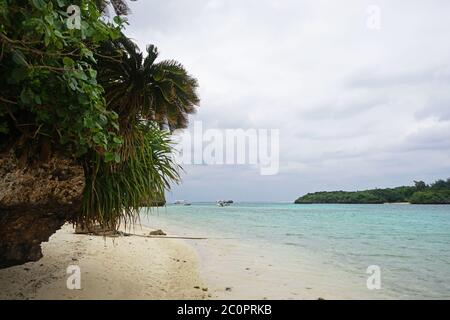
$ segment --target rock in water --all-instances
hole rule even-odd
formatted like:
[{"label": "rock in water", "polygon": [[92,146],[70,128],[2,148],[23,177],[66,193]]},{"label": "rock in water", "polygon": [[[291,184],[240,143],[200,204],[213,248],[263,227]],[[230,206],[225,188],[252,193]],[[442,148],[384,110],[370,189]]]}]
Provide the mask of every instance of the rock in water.
[{"label": "rock in water", "polygon": [[45,241],[67,221],[72,219],[79,209],[81,202],[84,185],[84,175],[83,168],[71,160],[54,155],[46,164],[29,166],[21,168],[13,152],[6,154],[0,155],[0,268],[3,268],[31,261],[38,261],[42,256],[40,244]]},{"label": "rock in water", "polygon": [[148,234],[151,236],[166,236],[166,233],[159,229],[160,230],[152,231]]}]

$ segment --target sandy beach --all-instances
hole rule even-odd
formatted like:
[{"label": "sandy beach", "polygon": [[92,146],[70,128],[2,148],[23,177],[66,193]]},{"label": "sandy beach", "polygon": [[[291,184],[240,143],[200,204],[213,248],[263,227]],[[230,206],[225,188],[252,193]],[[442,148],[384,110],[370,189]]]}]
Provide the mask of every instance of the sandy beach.
[{"label": "sandy beach", "polygon": [[[127,230],[128,236],[107,237],[75,234],[72,225],[66,225],[52,236],[49,241],[42,245],[44,257],[38,261],[0,270],[0,299],[195,299],[309,299],[314,300],[322,297],[329,299],[355,298],[351,293],[345,294],[340,290],[345,284],[330,289],[329,282],[340,283],[335,279],[331,279],[328,275],[335,274],[299,261],[291,266],[273,256],[262,255],[263,248],[256,248],[242,240],[223,238],[215,236],[205,237],[187,228],[176,228],[158,224],[144,226],[137,226],[132,230]],[[67,288],[67,281],[70,276],[67,272],[68,266],[79,266],[81,275],[81,290],[71,290]],[[162,227],[168,236],[148,237],[149,232]]]},{"label": "sandy beach", "polygon": [[[408,298],[407,293],[397,294],[388,287],[401,284],[403,280],[392,277],[392,271],[385,267],[384,287],[380,290],[367,290],[367,265],[387,261],[386,255],[379,257],[363,256],[363,263],[355,267],[348,263],[340,263],[340,258],[350,260],[353,247],[345,247],[338,257],[329,258],[326,252],[311,252],[308,246],[315,245],[306,241],[310,237],[326,243],[321,247],[323,251],[330,250],[329,243],[333,244],[336,236],[331,241],[322,239],[334,234],[332,230],[322,235],[312,228],[308,219],[315,219],[316,213],[307,214],[303,208],[278,205],[280,210],[299,212],[304,215],[296,215],[294,219],[303,219],[295,226],[296,234],[282,226],[276,215],[272,215],[273,219],[265,222],[269,231],[262,231],[264,212],[277,212],[276,205],[266,210],[259,205],[242,207],[234,206],[234,210],[223,211],[215,206],[200,205],[189,207],[170,206],[148,215],[141,213],[141,224],[117,237],[107,237],[75,234],[72,225],[66,225],[42,245],[44,257],[38,261],[0,270],[0,299],[193,299],[283,300],[352,299],[379,299]],[[67,289],[67,280],[71,276],[67,271],[68,266],[79,266],[81,275],[81,290],[71,290]],[[150,232],[161,228],[168,235],[148,237]],[[396,206],[378,205],[378,210],[401,210]],[[244,226],[240,229],[233,225],[238,214]],[[259,211],[260,220],[245,220],[250,214],[257,215]],[[414,206],[408,206],[409,211],[403,214],[414,214]],[[323,207],[327,210],[338,210],[338,207]],[[339,214],[343,215],[348,208],[344,206]],[[439,208],[445,216],[445,209]],[[250,232],[257,232],[258,238]],[[370,209],[367,214],[371,217]]]},{"label": "sandy beach", "polygon": [[[0,270],[0,299],[204,299],[208,297],[208,293],[198,277],[198,260],[195,251],[180,239],[152,238],[133,236],[106,238],[99,236],[75,234],[71,225],[66,225],[51,237],[49,241],[42,244],[44,257],[39,261]],[[66,283],[68,278],[67,269],[71,265],[80,266],[81,275],[81,290],[68,290]],[[132,232],[139,235],[147,234],[151,230],[137,227]]]}]

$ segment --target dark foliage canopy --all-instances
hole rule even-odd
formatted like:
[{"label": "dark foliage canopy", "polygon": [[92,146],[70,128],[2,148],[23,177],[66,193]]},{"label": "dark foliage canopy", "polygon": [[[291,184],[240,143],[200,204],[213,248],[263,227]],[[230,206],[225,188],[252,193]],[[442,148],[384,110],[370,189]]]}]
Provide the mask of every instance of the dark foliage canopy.
[{"label": "dark foliage canopy", "polygon": [[[156,62],[158,51],[154,45],[148,46],[145,58],[134,43],[123,34],[126,23],[124,17],[129,11],[126,1],[70,0],[0,0],[0,152],[15,151],[23,167],[46,162],[54,152],[76,160],[84,169],[86,183],[82,208],[78,216],[79,221],[89,223],[97,222],[115,227],[121,221],[135,221],[138,217],[137,212],[143,202],[161,201],[171,183],[179,181],[179,166],[173,161],[173,150],[169,132],[161,129],[161,124],[166,124],[171,129],[186,128],[188,120],[187,115],[194,112],[199,100],[197,93],[197,80],[190,76],[180,63],[172,60]],[[72,19],[68,7],[75,4],[80,10],[80,25],[72,29],[67,21]],[[116,15],[113,19],[104,19],[104,13],[108,6],[112,6]]]},{"label": "dark foliage canopy", "polygon": [[415,204],[450,204],[450,178],[446,180],[439,180],[429,185],[422,181],[415,181],[415,186],[404,186],[395,188],[383,189],[376,189],[351,192],[342,191],[324,192],[309,193],[297,199],[295,203],[322,203],[375,204],[388,203],[409,202]]}]

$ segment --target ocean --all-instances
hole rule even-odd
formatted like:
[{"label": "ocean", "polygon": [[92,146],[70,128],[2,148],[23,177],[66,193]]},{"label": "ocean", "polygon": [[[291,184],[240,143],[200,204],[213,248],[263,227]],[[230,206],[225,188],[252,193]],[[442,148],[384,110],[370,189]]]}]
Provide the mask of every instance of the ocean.
[{"label": "ocean", "polygon": [[[238,263],[240,269],[245,268],[249,273],[245,280],[253,277],[255,281],[246,283],[248,287],[255,283],[261,284],[250,298],[261,298],[258,293],[271,292],[269,287],[277,283],[280,287],[275,298],[302,298],[305,292],[312,292],[309,296],[320,295],[326,298],[375,299],[450,299],[450,206],[388,204],[380,205],[352,205],[324,204],[300,205],[285,203],[236,203],[228,207],[219,207],[214,203],[194,203],[190,206],[169,205],[147,214],[141,213],[142,224],[173,231],[180,235],[210,238],[209,244],[202,244],[200,240],[194,243],[203,252],[215,253],[217,258],[230,265]],[[374,274],[372,270],[377,270],[376,288],[368,288],[367,279]],[[211,257],[205,260],[211,273],[218,264]],[[226,254],[218,254],[216,249],[225,244],[227,248]]]}]

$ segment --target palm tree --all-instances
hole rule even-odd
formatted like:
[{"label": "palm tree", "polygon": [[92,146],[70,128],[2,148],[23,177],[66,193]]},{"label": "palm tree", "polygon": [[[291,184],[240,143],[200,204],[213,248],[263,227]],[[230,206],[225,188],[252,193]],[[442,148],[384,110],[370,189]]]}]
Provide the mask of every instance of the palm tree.
[{"label": "palm tree", "polygon": [[90,158],[86,158],[88,170],[85,171],[86,186],[84,190],[81,212],[77,217],[77,225],[88,230],[93,226],[97,224],[108,230],[116,230],[121,223],[133,225],[139,218],[139,210],[146,203],[157,203],[164,199],[165,190],[169,190],[172,183],[179,182],[179,167],[172,156],[172,147],[169,132],[160,130],[154,123],[142,121],[140,123],[134,124],[124,137],[123,151],[124,159],[119,163],[108,164],[102,161],[95,155],[91,154]]},{"label": "palm tree", "polygon": [[[142,77],[143,56],[133,75],[132,61],[139,56],[135,46],[129,47],[131,54],[126,54],[125,41],[105,45],[111,56],[104,55],[97,66],[88,64],[73,48],[94,47],[100,43],[95,38],[103,39],[112,29],[97,18],[98,11],[89,0],[87,10],[95,9],[84,17],[84,22],[91,30],[91,35],[84,40],[55,23],[55,34],[59,29],[68,43],[56,50],[57,46],[41,46],[42,33],[32,26],[33,19],[42,13],[35,1],[0,1],[2,19],[0,23],[0,70],[3,75],[0,80],[0,184],[9,186],[0,191],[0,268],[24,262],[38,260],[41,256],[40,245],[66,221],[88,225],[97,224],[114,229],[122,222],[135,222],[139,217],[139,210],[144,200],[152,203],[161,200],[171,183],[179,181],[179,167],[173,160],[170,132],[160,130],[155,122],[156,112],[162,108],[170,109],[170,104],[158,104],[161,94],[178,107],[185,100],[184,91],[189,92],[184,81],[191,82],[195,94],[196,83],[177,63],[155,64],[147,69],[154,75]],[[117,14],[125,14],[129,11],[125,1],[115,0],[95,1],[102,10],[110,3]],[[83,79],[83,72],[89,70],[102,74],[106,90],[105,94],[92,78]],[[72,72],[79,71],[79,96],[67,88]],[[76,121],[89,119],[86,114],[102,120],[95,121],[99,135]],[[70,71],[62,67],[68,57],[83,68]],[[109,143],[101,148],[87,142],[100,136]],[[64,18],[59,9],[48,6],[52,16]],[[85,104],[79,98],[88,96],[89,112],[84,113]],[[113,88],[123,89],[124,97],[115,97]],[[39,192],[30,194],[33,186],[39,186]],[[62,92],[59,98],[52,97],[52,92]],[[111,110],[120,114],[119,124]],[[142,86],[134,79],[148,81]],[[103,104],[106,99],[110,105],[108,111]],[[37,66],[46,68],[39,72]],[[140,93],[136,88],[146,89]],[[180,121],[171,121],[175,126]],[[44,187],[43,180],[49,182]]]},{"label": "palm tree", "polygon": [[145,57],[134,42],[122,35],[120,39],[109,43],[102,48],[99,62],[100,72],[98,78],[105,90],[108,107],[116,111],[121,118],[127,115],[136,115],[148,120],[154,120],[162,126],[167,125],[171,131],[181,128],[186,128],[188,124],[188,115],[194,113],[200,101],[197,93],[198,83],[196,79],[189,75],[185,68],[175,60],[164,60],[157,63],[158,51],[154,44],[146,47],[147,55]]},{"label": "palm tree", "polygon": [[[96,0],[97,7],[103,12],[106,12],[109,5],[111,5],[117,15],[125,15],[129,14],[129,8],[125,0]],[[135,0],[130,0],[133,1],[137,1]]]},{"label": "palm tree", "polygon": [[86,187],[84,191],[83,206],[78,220],[87,226],[98,223],[104,227],[115,229],[121,221],[132,223],[139,218],[138,211],[144,202],[155,203],[164,200],[164,191],[170,189],[170,184],[179,181],[179,166],[174,162],[169,131],[161,130],[159,126],[168,125],[170,130],[187,127],[189,114],[194,112],[199,99],[196,91],[198,87],[197,80],[190,76],[181,64],[171,59],[155,63],[158,53],[156,46],[151,45],[147,47],[147,54],[145,58],[134,43],[123,35],[120,39],[104,44],[97,54],[98,62],[98,80],[105,90],[105,98],[108,110],[113,110],[118,114],[120,134],[123,140],[120,149],[120,163],[103,163],[97,154],[91,153],[85,160]]}]

